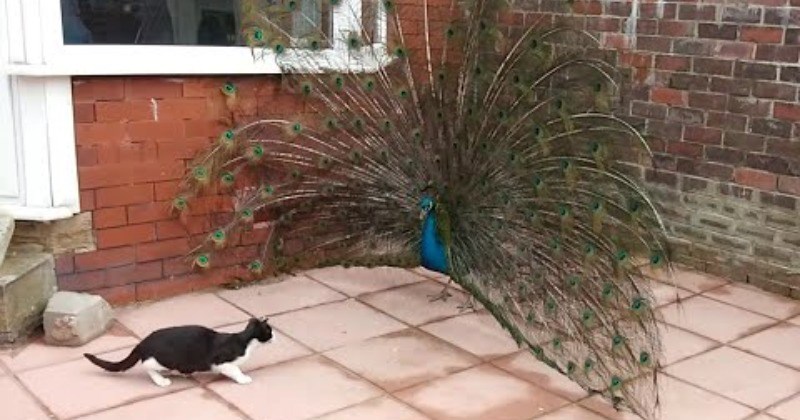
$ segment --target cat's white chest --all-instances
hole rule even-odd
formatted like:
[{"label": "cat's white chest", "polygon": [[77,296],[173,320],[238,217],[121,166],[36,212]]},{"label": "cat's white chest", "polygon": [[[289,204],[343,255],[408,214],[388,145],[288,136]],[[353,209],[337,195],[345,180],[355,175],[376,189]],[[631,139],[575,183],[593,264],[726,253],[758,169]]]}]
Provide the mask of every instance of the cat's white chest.
[{"label": "cat's white chest", "polygon": [[243,355],[237,358],[230,362],[232,364],[236,366],[240,366],[247,362],[252,355],[255,350],[259,347],[261,343],[256,339],[251,339],[246,347]]}]

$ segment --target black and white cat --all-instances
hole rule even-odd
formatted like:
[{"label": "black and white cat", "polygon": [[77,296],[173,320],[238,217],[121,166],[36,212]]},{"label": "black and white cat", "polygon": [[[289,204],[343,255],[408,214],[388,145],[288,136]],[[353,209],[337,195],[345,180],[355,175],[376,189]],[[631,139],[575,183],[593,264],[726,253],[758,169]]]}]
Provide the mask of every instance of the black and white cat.
[{"label": "black and white cat", "polygon": [[240,384],[248,384],[253,380],[241,371],[240,367],[252,354],[257,347],[272,340],[273,334],[266,318],[261,319],[251,318],[242,333],[221,333],[202,326],[182,326],[160,329],[150,334],[136,346],[126,358],[116,363],[103,360],[91,354],[83,355],[94,364],[108,371],[121,372],[130,369],[140,361],[155,384],[162,387],[171,385],[171,380],[161,374],[173,371],[186,375],[198,372],[213,372],[221,374]]}]

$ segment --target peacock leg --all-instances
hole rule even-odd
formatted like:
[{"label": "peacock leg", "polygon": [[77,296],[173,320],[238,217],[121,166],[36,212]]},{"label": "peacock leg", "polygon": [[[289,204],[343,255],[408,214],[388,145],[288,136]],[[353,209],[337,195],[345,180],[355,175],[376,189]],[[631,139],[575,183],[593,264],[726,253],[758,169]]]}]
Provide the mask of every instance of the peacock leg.
[{"label": "peacock leg", "polygon": [[458,308],[460,312],[464,312],[474,310],[475,308],[475,301],[472,295],[468,295],[464,302],[458,305],[457,308]]},{"label": "peacock leg", "polygon": [[429,299],[429,302],[434,302],[440,300],[444,302],[453,295],[447,290],[450,288],[450,282],[453,282],[450,278],[443,288],[441,292],[432,295],[428,295]]}]

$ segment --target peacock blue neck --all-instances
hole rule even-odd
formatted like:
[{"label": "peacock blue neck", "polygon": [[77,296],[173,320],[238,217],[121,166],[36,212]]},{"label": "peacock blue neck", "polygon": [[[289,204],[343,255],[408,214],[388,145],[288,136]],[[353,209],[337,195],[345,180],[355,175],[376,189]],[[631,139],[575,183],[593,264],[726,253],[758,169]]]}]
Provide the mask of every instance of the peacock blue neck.
[{"label": "peacock blue neck", "polygon": [[446,250],[437,230],[437,222],[435,213],[431,211],[425,217],[422,228],[421,249],[421,262],[422,266],[430,270],[445,274],[449,274]]}]

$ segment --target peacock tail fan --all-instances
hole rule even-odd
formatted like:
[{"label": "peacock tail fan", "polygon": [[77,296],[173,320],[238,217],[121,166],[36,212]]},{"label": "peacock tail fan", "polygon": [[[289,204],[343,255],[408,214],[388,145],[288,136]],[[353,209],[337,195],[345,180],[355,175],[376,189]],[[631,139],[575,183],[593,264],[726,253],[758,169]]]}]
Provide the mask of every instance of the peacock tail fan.
[{"label": "peacock tail fan", "polygon": [[[334,264],[418,266],[421,230],[419,203],[423,193],[434,196],[439,235],[447,247],[451,277],[474,296],[522,346],[528,347],[538,358],[588,390],[600,393],[644,418],[655,418],[658,404],[657,370],[661,349],[653,297],[643,280],[645,267],[669,267],[663,225],[649,197],[621,160],[637,151],[650,155],[648,145],[631,125],[610,113],[618,96],[614,68],[591,54],[598,42],[588,33],[534,22],[522,29],[503,26],[509,5],[505,0],[465,0],[291,1],[242,0],[245,35],[255,56],[278,61],[287,88],[303,99],[306,112],[289,119],[258,119],[221,132],[218,142],[194,161],[173,207],[185,213],[203,191],[220,191],[236,198],[233,213],[194,250],[196,267],[213,267],[216,253],[257,220],[268,220],[272,229],[259,258],[248,266],[255,273]],[[222,95],[236,95],[235,86],[224,86]],[[340,24],[330,29],[334,14]]]}]

